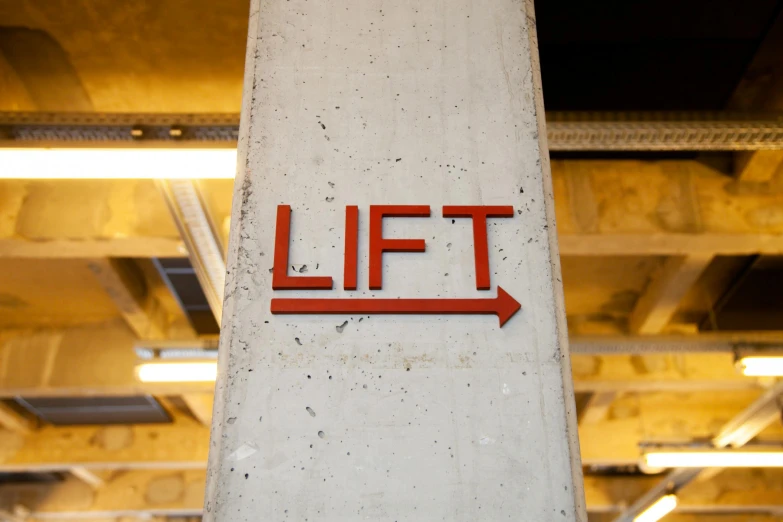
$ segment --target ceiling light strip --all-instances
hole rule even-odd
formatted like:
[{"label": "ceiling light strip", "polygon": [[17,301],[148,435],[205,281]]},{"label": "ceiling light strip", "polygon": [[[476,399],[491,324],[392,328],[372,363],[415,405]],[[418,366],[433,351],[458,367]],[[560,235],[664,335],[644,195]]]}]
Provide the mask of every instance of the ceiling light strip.
[{"label": "ceiling light strip", "polygon": [[[777,416],[771,416],[771,411],[779,412],[779,402],[783,394],[783,380],[773,386],[752,404],[729,421],[712,441],[714,448],[720,448],[728,446],[737,447],[745,444],[773,422]],[[636,516],[643,512],[664,495],[674,493],[693,480],[701,474],[704,468],[675,468],[663,479],[616,518],[613,522],[633,522]]]}]

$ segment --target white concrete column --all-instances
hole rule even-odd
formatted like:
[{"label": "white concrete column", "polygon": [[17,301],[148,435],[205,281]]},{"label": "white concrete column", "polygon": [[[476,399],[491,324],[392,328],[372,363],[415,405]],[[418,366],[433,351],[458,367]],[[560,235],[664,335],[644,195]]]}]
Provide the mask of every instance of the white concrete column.
[{"label": "white concrete column", "polygon": [[[205,514],[205,521],[573,521],[585,521],[584,504],[538,65],[532,0],[381,1],[373,0],[254,0],[251,10],[242,122]],[[416,205],[429,207],[430,217],[385,217],[382,227],[383,238],[418,238],[426,241],[425,251],[383,253],[382,290],[369,290],[370,205]],[[473,219],[444,216],[444,205],[513,206],[513,217],[487,217],[489,290],[477,290]],[[332,290],[271,290],[277,219],[287,213],[278,206],[290,205],[290,238],[278,245],[277,277],[333,277]],[[357,290],[344,289],[346,206],[358,206]],[[279,311],[293,307],[333,313],[272,314],[273,297]],[[486,314],[421,314],[417,311],[454,312],[464,307]],[[508,293],[497,316],[492,315],[500,286]],[[388,308],[410,308],[407,315],[377,315]],[[287,267],[280,260],[285,243],[290,245]]]}]

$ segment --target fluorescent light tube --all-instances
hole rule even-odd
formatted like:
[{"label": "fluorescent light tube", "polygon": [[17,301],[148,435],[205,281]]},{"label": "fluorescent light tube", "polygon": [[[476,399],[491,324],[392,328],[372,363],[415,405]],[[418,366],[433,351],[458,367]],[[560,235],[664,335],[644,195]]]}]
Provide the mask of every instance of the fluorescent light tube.
[{"label": "fluorescent light tube", "polygon": [[762,356],[749,355],[740,358],[737,364],[742,373],[747,376],[783,376],[783,357],[779,356]]},{"label": "fluorescent light tube", "polygon": [[139,381],[147,383],[174,382],[215,382],[217,374],[217,363],[214,361],[193,361],[191,362],[163,362],[147,363],[141,364],[136,367],[136,373]]},{"label": "fluorescent light tube", "polygon": [[675,509],[678,501],[676,495],[670,494],[662,497],[640,514],[634,518],[634,522],[656,522],[661,519]]},{"label": "fluorescent light tube", "polygon": [[695,451],[653,451],[646,453],[643,457],[644,465],[651,468],[708,468],[715,467],[719,468],[736,467],[783,467],[783,451],[702,450]]},{"label": "fluorescent light tube", "polygon": [[9,149],[0,148],[0,179],[214,179],[219,178],[232,179],[235,175],[237,150],[229,148],[197,149],[183,148],[123,148],[117,149],[95,148],[73,148],[51,149],[21,148]]}]

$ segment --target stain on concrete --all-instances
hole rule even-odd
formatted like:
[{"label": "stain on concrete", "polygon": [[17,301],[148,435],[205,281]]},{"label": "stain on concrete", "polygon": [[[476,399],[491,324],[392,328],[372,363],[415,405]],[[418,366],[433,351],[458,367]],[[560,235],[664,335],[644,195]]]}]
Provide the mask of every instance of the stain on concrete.
[{"label": "stain on concrete", "polygon": [[107,426],[96,431],[96,432],[90,440],[90,444],[101,448],[107,451],[118,451],[129,447],[133,444],[134,437],[133,428],[126,426]]},{"label": "stain on concrete", "polygon": [[783,226],[783,208],[779,205],[770,205],[768,206],[754,209],[749,211],[745,214],[745,218],[751,226],[766,229],[774,228],[776,230]]},{"label": "stain on concrete", "polygon": [[615,314],[619,313],[626,314],[632,310],[639,297],[639,293],[634,291],[626,290],[627,291],[614,292],[610,297],[609,301],[602,304],[600,308],[602,312],[609,314]]},{"label": "stain on concrete", "polygon": [[626,419],[640,416],[639,415],[640,411],[638,399],[638,396],[634,395],[635,396],[625,397],[617,401],[611,405],[607,414],[607,420],[613,420]]},{"label": "stain on concrete", "polygon": [[579,357],[574,357],[571,362],[572,364],[572,371],[574,376],[582,377],[595,376],[600,374],[602,363],[601,357],[596,356],[583,356]]},{"label": "stain on concrete", "polygon": [[28,303],[20,298],[14,295],[5,293],[0,293],[0,308],[22,308],[28,306]]},{"label": "stain on concrete", "polygon": [[169,504],[180,501],[184,497],[185,489],[185,480],[183,474],[179,473],[153,478],[147,485],[144,497],[147,503],[154,506]]},{"label": "stain on concrete", "polygon": [[656,355],[633,355],[629,358],[632,365],[637,374],[646,374],[665,371],[669,369],[668,355]]}]

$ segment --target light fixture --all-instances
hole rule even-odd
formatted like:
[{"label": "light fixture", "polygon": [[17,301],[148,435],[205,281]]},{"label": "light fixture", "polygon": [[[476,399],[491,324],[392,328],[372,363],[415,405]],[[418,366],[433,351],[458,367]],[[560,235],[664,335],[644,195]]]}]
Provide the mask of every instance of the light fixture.
[{"label": "light fixture", "polygon": [[136,368],[136,374],[139,381],[147,383],[176,382],[215,382],[217,374],[217,361],[190,361],[188,362],[153,362],[140,364]]},{"label": "light fixture", "polygon": [[643,455],[642,467],[657,468],[716,468],[739,467],[783,467],[783,449],[775,451],[771,450],[734,450],[730,449],[722,450],[711,450],[675,451],[650,451]]},{"label": "light fixture", "polygon": [[737,362],[737,366],[742,373],[747,376],[761,377],[766,376],[783,376],[783,356],[755,355],[746,355],[738,358]]},{"label": "light fixture", "polygon": [[675,494],[669,494],[663,496],[641,513],[634,518],[634,522],[657,522],[676,508],[678,500]]},{"label": "light fixture", "polygon": [[236,166],[237,150],[232,148],[213,148],[205,149],[183,148],[25,148],[0,148],[0,179],[191,179],[234,178]]}]

